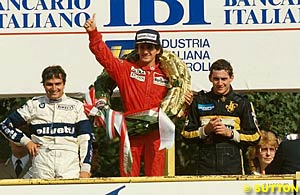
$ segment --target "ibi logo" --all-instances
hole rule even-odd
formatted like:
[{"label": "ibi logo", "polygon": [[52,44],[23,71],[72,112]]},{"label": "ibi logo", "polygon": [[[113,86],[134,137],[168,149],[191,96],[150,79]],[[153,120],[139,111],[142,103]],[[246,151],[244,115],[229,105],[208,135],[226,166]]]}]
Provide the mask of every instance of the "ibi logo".
[{"label": "ibi logo", "polygon": [[[125,4],[129,2],[123,0],[116,1],[110,1],[110,9],[109,11],[110,15],[110,19],[109,23],[103,26],[109,27],[116,26],[140,26],[163,25],[173,25],[177,24],[188,25],[206,25],[211,23],[205,20],[205,0],[188,0],[188,7],[185,7],[183,3],[179,0],[140,0],[139,4],[135,4],[131,9],[125,9]],[[134,10],[139,10],[137,17],[139,17],[139,23],[132,24],[127,22],[126,19],[127,14],[126,10],[128,10],[131,12]],[[157,11],[157,7],[162,7],[164,4],[165,9],[163,13],[169,13],[166,17],[165,21],[156,21],[156,16],[162,13]],[[186,13],[189,13],[186,21],[182,21]],[[139,5],[139,7],[135,6]]]},{"label": "ibi logo", "polygon": [[117,188],[117,189],[112,191],[112,192],[107,193],[106,195],[118,195],[120,190],[123,190],[121,189],[125,188],[125,186],[121,186],[123,187]]},{"label": "ibi logo", "polygon": [[105,42],[112,52],[115,57],[120,58],[124,55],[130,53],[134,48],[135,43],[134,40],[110,40]]}]

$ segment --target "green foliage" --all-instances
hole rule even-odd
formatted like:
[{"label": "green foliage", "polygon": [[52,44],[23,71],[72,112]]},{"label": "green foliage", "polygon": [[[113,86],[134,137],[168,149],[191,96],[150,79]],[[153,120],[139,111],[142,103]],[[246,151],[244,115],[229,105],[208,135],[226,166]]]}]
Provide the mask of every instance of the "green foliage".
[{"label": "green foliage", "polygon": [[193,142],[188,141],[181,136],[181,131],[183,130],[184,126],[184,120],[180,120],[175,123],[176,127],[175,148],[175,174],[178,175],[196,175],[198,157],[199,145]]},{"label": "green foliage", "polygon": [[[11,112],[23,104],[26,100],[26,98],[6,98],[4,99],[0,99],[0,121],[3,121],[6,116]],[[8,146],[8,142],[4,136],[0,133],[0,149],[1,147],[0,154],[0,162],[6,160],[10,154],[10,147]]]},{"label": "green foliage", "polygon": [[94,171],[93,175],[99,177],[112,177],[119,176],[119,158],[118,160],[119,152],[119,139],[117,139],[109,140],[106,135],[106,130],[103,128],[95,128],[94,131],[95,131],[96,143],[98,143],[98,155],[99,160],[98,161],[99,165],[92,165],[97,167]]},{"label": "green foliage", "polygon": [[298,132],[296,131],[300,128],[298,124],[299,120],[300,97],[300,93],[293,93],[263,92],[258,93],[249,93],[248,98],[252,101],[255,108],[256,114],[260,129],[271,130],[275,132],[277,136],[281,137],[290,133]]},{"label": "green foliage", "polygon": [[27,99],[28,98],[3,98],[5,99],[0,99],[0,119],[1,121],[11,112],[16,109],[23,104],[24,104]]}]

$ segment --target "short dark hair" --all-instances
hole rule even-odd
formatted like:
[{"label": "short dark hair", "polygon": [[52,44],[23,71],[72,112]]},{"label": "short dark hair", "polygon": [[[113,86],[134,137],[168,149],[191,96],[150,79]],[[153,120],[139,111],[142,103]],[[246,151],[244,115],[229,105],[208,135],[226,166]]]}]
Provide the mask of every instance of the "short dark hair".
[{"label": "short dark hair", "polygon": [[[155,49],[158,50],[160,49],[160,51],[156,56],[155,61],[157,64],[160,60],[160,56],[161,57],[163,53],[163,49],[161,45],[154,45]],[[135,53],[137,53],[138,47],[137,43],[135,46],[135,51],[134,49]],[[138,54],[136,57],[137,59],[136,60],[140,59],[139,58]]]},{"label": "short dark hair", "polygon": [[46,81],[53,78],[61,78],[65,84],[66,80],[66,74],[62,67],[59,65],[51,65],[53,66],[49,66],[43,70],[42,75],[42,81],[41,83],[45,84],[45,80]]},{"label": "short dark hair", "polygon": [[218,59],[218,60],[214,62],[210,68],[210,72],[209,76],[210,78],[213,72],[213,70],[226,70],[230,77],[233,76],[233,69],[230,63],[224,59]]},{"label": "short dark hair", "polygon": [[[160,48],[160,53],[157,55],[155,60],[157,64],[158,63],[161,56],[162,56],[163,52],[163,50],[160,39],[160,35],[159,32],[153,29],[142,29],[138,31],[137,30],[135,37],[135,49],[137,52],[137,45],[142,43],[146,43],[153,44],[156,50],[159,50]],[[139,59],[138,57],[137,59]]]}]

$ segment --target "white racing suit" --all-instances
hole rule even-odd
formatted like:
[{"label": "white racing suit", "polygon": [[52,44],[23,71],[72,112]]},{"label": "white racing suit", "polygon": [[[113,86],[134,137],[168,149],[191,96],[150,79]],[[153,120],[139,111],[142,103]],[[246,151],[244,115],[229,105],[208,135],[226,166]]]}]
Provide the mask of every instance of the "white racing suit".
[{"label": "white racing suit", "polygon": [[17,128],[27,123],[30,124],[31,141],[40,145],[37,156],[33,157],[32,166],[24,178],[78,178],[80,171],[90,172],[92,152],[92,145],[93,137],[91,124],[84,112],[83,104],[78,100],[63,95],[61,99],[57,100],[50,100],[45,96],[35,97],[27,101],[26,104],[11,114],[1,123],[0,130],[8,139],[25,146],[30,140],[24,133]]}]

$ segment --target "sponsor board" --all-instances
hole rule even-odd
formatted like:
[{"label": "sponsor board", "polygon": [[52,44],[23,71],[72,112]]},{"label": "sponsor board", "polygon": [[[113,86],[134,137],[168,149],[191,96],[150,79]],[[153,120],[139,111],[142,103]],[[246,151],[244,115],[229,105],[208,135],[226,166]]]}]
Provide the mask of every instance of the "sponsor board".
[{"label": "sponsor board", "polygon": [[48,1],[43,0],[2,0],[0,4],[0,39],[2,56],[1,61],[2,72],[0,80],[3,85],[0,90],[0,96],[29,95],[44,93],[40,81],[41,72],[47,65],[59,64],[63,66],[68,74],[66,92],[71,93],[85,93],[88,87],[100,73],[102,69],[88,48],[88,36],[82,27],[86,19],[90,17],[95,13],[99,31],[103,32],[104,40],[111,43],[109,47],[113,50],[116,56],[121,56],[134,48],[134,36],[136,31],[145,28],[152,28],[158,30],[161,34],[161,40],[164,49],[172,51],[185,61],[192,77],[192,89],[196,91],[203,89],[209,90],[211,85],[207,79],[210,66],[216,59],[223,58],[231,62],[234,68],[235,78],[233,85],[236,90],[299,90],[300,79],[296,71],[300,64],[298,59],[300,40],[298,36],[300,29],[300,2],[295,0],[286,1],[282,0],[226,0],[216,1],[194,0],[133,0],[129,1],[123,0],[117,1],[103,0],[99,1],[85,0]]}]

